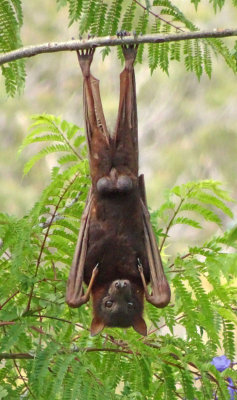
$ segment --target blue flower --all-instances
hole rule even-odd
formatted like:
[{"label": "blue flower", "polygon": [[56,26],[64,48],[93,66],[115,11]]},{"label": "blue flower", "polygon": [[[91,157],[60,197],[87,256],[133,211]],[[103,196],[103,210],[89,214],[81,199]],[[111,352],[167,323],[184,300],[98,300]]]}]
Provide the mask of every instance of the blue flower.
[{"label": "blue flower", "polygon": [[228,386],[228,390],[230,394],[230,400],[234,400],[235,399],[235,395],[236,391],[233,387],[230,387],[231,386],[234,386],[234,383],[232,379],[228,377],[227,380],[228,381],[230,385],[230,386],[229,385]]},{"label": "blue flower", "polygon": [[223,356],[215,357],[212,359],[211,364],[213,364],[220,373],[229,367],[230,367],[231,362],[224,354]]},{"label": "blue flower", "polygon": [[[219,372],[223,372],[225,369],[229,368],[231,364],[231,360],[229,360],[224,354],[223,356],[215,357],[212,359],[211,364],[213,364]],[[235,393],[237,393],[237,390],[233,388],[234,384],[233,380],[229,377],[228,376],[227,380],[229,384],[228,386],[228,390],[230,394],[230,400],[234,400],[235,398]],[[217,397],[214,398],[217,399]]]}]

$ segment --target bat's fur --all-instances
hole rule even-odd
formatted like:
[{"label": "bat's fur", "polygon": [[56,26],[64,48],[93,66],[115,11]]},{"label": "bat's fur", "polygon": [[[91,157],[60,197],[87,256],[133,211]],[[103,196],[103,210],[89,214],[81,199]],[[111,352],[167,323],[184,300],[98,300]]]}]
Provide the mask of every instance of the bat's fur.
[{"label": "bat's fur", "polygon": [[[94,49],[78,52],[78,57],[84,79],[84,107],[87,137],[89,151],[92,186],[82,219],[79,237],[68,283],[67,296],[67,303],[73,307],[77,307],[86,302],[91,292],[93,300],[93,308],[94,316],[91,327],[91,334],[95,335],[102,330],[104,326],[117,326],[124,327],[133,326],[135,330],[144,335],[147,331],[145,322],[142,317],[144,297],[157,307],[164,307],[170,301],[170,289],[164,274],[160,256],[152,230],[146,205],[144,181],[142,176],[138,177],[138,149],[135,80],[133,65],[135,60],[137,47],[133,46],[122,46],[125,59],[125,67],[120,76],[120,99],[118,117],[115,132],[113,136],[108,133],[101,103],[99,91],[99,82],[90,74],[90,65],[92,61]],[[82,280],[89,286],[87,292],[83,295]],[[151,281],[152,289],[152,296],[148,293],[146,285]]]}]

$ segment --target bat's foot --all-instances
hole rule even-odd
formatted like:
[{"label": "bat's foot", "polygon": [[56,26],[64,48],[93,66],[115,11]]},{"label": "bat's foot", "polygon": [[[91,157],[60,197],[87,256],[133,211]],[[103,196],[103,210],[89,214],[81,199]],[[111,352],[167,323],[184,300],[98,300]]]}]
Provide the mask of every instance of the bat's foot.
[{"label": "bat's foot", "polygon": [[129,32],[125,30],[120,30],[122,31],[117,31],[116,34],[117,37],[122,39],[122,38],[126,36],[130,36],[130,33]]},{"label": "bat's foot", "polygon": [[125,68],[131,70],[135,61],[137,52],[138,45],[125,45],[125,44],[121,46],[124,55],[125,61]]},{"label": "bat's foot", "polygon": [[90,74],[90,66],[94,56],[95,48],[88,48],[86,49],[82,49],[77,51],[77,54],[82,73],[84,77],[88,77]]}]

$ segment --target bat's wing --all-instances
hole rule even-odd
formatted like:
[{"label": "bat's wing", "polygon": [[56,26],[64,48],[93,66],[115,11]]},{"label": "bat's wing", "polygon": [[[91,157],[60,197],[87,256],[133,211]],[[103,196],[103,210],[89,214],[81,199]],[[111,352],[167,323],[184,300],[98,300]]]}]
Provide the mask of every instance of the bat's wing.
[{"label": "bat's wing", "polygon": [[118,156],[121,162],[121,156],[124,160],[124,163],[132,173],[136,176],[138,175],[138,132],[137,113],[136,96],[135,75],[133,66],[136,56],[137,50],[137,46],[131,46],[128,47],[122,46],[125,59],[125,67],[120,76],[120,97],[118,114],[115,132],[115,140]]},{"label": "bat's wing", "polygon": [[142,174],[139,178],[139,185],[141,200],[141,205],[143,217],[144,234],[145,244],[149,266],[152,291],[151,296],[148,292],[147,285],[143,274],[143,270],[141,265],[139,265],[139,269],[143,283],[144,287],[145,296],[148,302],[159,308],[165,307],[169,303],[171,294],[169,285],[164,273],[162,262],[159,250],[157,244],[155,236],[151,225],[149,213],[146,204],[146,200],[144,179]]},{"label": "bat's wing", "polygon": [[88,240],[88,235],[90,219],[91,210],[93,205],[93,196],[90,191],[87,201],[86,206],[82,215],[80,229],[75,251],[73,260],[69,276],[67,285],[66,300],[67,304],[72,307],[78,307],[88,301],[90,293],[95,277],[97,273],[97,268],[93,271],[90,283],[87,290],[85,294],[83,292],[83,286],[82,288],[83,281],[85,261],[87,252]]}]

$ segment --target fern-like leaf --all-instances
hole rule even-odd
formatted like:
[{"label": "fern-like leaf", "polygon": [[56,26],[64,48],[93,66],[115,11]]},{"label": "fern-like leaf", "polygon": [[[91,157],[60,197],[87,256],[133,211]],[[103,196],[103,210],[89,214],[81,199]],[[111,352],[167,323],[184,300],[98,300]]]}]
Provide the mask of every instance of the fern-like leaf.
[{"label": "fern-like leaf", "polygon": [[[0,52],[8,52],[14,50],[18,48],[22,45],[20,37],[20,29],[23,21],[21,1],[19,0],[1,0],[0,13]],[[25,78],[25,69],[23,60],[20,60],[13,62],[6,66],[2,66],[2,73],[5,78],[5,83],[6,91],[10,96],[14,96],[16,92],[20,92],[24,86]]]}]

